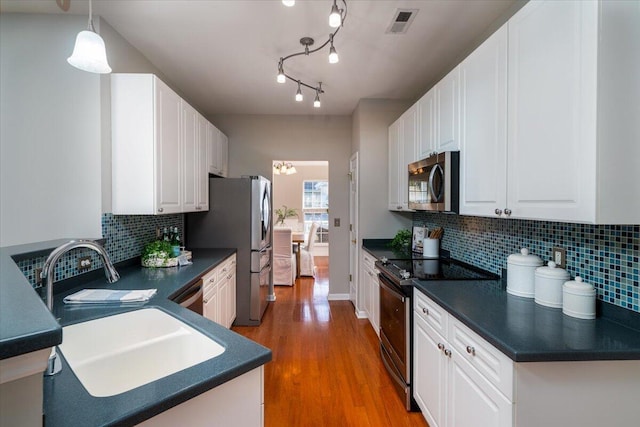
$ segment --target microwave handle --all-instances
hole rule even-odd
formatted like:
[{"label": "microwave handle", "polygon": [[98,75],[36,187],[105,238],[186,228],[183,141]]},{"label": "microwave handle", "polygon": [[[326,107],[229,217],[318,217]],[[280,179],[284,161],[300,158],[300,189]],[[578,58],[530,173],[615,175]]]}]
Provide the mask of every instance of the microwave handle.
[{"label": "microwave handle", "polygon": [[438,201],[435,193],[434,184],[434,180],[437,168],[438,169],[442,170],[442,169],[440,165],[436,163],[431,169],[428,180],[428,187],[430,198],[432,203],[437,203]]}]

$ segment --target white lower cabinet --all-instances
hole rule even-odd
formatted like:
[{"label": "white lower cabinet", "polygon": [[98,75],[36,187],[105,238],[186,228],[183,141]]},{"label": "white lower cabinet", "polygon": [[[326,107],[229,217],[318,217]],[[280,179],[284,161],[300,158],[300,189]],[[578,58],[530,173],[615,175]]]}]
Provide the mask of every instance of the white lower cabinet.
[{"label": "white lower cabinet", "polygon": [[229,329],[236,317],[236,256],[235,254],[225,260],[222,264],[203,276],[203,316]]},{"label": "white lower cabinet", "polygon": [[380,316],[379,309],[379,292],[378,271],[375,267],[375,257],[363,250],[361,260],[360,276],[361,286],[358,287],[361,291],[360,300],[360,305],[374,330],[379,337],[379,320]]},{"label": "white lower cabinet", "polygon": [[[473,339],[467,341],[453,332],[464,326],[456,319],[451,317],[440,307],[417,290],[414,294],[414,397],[430,427],[464,427],[487,426],[502,427],[511,426],[513,421],[512,381],[513,363],[504,355],[496,356],[496,349],[469,330],[466,336]],[[503,394],[495,385],[508,383],[509,388],[507,395]],[[441,325],[444,336],[435,331]],[[496,375],[487,376],[482,372],[489,372]],[[464,349],[460,351],[461,344]]]},{"label": "white lower cabinet", "polygon": [[187,426],[197,427],[222,426],[247,427],[260,427],[264,425],[264,367],[260,367],[248,372],[166,411],[138,425],[150,427],[160,427]]},{"label": "white lower cabinet", "polygon": [[[430,427],[503,427],[576,426],[587,427],[636,425],[640,415],[637,398],[640,394],[640,360],[610,360],[551,362],[515,362],[485,340],[417,289],[414,291],[413,370],[414,397]],[[567,337],[567,348],[575,348],[575,343],[588,338],[579,337],[579,341],[572,341],[570,333]]]}]

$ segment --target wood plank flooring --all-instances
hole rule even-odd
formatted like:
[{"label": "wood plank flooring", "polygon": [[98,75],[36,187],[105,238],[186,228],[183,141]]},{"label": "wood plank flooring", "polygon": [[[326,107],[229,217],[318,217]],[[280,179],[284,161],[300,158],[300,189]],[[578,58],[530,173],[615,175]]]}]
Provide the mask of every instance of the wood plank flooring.
[{"label": "wood plank flooring", "polygon": [[317,273],[316,278],[300,277],[294,287],[276,286],[276,301],[269,306],[260,327],[232,327],[233,330],[271,349],[273,353],[273,360],[265,366],[265,427],[298,426],[322,427],[345,426],[369,427],[388,426],[427,426],[421,413],[407,413],[395,391],[379,357],[378,338],[368,321],[355,318],[353,305],[348,301],[328,301],[328,267],[325,258],[316,257]]}]

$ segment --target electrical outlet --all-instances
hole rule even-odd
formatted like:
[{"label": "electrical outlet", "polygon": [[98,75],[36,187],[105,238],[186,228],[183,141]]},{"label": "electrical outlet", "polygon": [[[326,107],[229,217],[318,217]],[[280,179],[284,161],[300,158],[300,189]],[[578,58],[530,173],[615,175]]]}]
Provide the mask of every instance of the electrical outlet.
[{"label": "electrical outlet", "polygon": [[41,275],[42,271],[42,268],[36,268],[35,271],[35,284],[38,285],[42,285],[42,279]]},{"label": "electrical outlet", "polygon": [[92,265],[91,257],[89,256],[84,256],[86,257],[82,257],[78,258],[78,263],[77,267],[79,271],[82,271],[90,269]]},{"label": "electrical outlet", "polygon": [[567,267],[566,266],[566,250],[563,248],[558,247],[554,247],[553,249],[552,247],[552,259],[557,266],[563,268]]}]

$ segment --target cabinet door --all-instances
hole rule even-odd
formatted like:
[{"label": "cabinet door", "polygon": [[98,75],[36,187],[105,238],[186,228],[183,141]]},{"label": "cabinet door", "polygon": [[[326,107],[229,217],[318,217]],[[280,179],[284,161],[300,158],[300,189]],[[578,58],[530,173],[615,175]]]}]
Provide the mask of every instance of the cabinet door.
[{"label": "cabinet door", "polygon": [[460,213],[469,215],[496,216],[496,209],[502,210],[506,207],[507,175],[507,28],[505,24],[460,64],[461,102],[461,129],[460,178],[461,182]]},{"label": "cabinet door", "polygon": [[402,116],[403,135],[404,157],[401,167],[407,177],[407,165],[419,160],[418,151],[418,141],[417,137],[418,131],[418,108],[417,104],[415,104],[407,110]]},{"label": "cabinet door", "polygon": [[198,179],[198,114],[194,108],[183,100],[181,101],[182,117],[182,166],[183,170],[182,203],[182,208],[183,212],[191,212],[196,210],[196,202]]},{"label": "cabinet door", "polygon": [[510,401],[488,382],[464,360],[461,354],[454,350],[448,364],[447,422],[447,426],[454,427],[474,427],[481,426],[504,427],[512,427],[513,413],[513,406]]},{"label": "cabinet door", "polygon": [[366,315],[368,319],[371,319],[371,277],[372,273],[369,268],[364,268],[365,278],[365,285],[363,289],[363,294],[364,310]]},{"label": "cabinet door", "polygon": [[218,312],[216,318],[216,322],[228,328],[230,326],[228,323],[228,314],[229,292],[228,279],[225,275],[218,284]]},{"label": "cabinet door", "polygon": [[436,129],[436,125],[435,121],[436,117],[435,88],[433,88],[423,96],[418,102],[418,160],[429,157],[436,149],[435,139]]},{"label": "cabinet door", "polygon": [[[430,427],[441,427],[445,425],[445,404],[447,381],[447,359],[438,347],[446,343],[419,315],[413,313],[414,325],[413,337],[414,341],[413,391],[415,399]],[[478,426],[491,424],[475,424]]]},{"label": "cabinet door", "polygon": [[181,98],[161,81],[155,77],[156,125],[156,209],[158,213],[177,213],[181,211],[181,186],[182,182],[181,173],[181,151],[180,147],[181,135]]},{"label": "cabinet door", "polygon": [[400,143],[400,121],[396,121],[389,127],[388,156],[388,209],[393,211],[402,210],[402,206],[399,197],[399,171],[398,173],[399,158],[403,156]]},{"label": "cabinet door", "polygon": [[205,283],[204,287],[203,304],[203,316],[208,319],[217,322],[218,314],[218,292],[217,285],[212,281],[208,284]]},{"label": "cabinet door", "polygon": [[507,204],[514,217],[552,220],[595,221],[596,170],[595,145],[596,127],[596,110],[597,13],[599,2],[564,1],[537,1],[526,4],[508,23],[508,167]]},{"label": "cabinet door", "polygon": [[236,306],[236,279],[235,262],[235,258],[232,264],[232,270],[231,276],[228,282],[228,325],[230,328],[235,320],[237,311]]},{"label": "cabinet door", "polygon": [[220,131],[219,134],[219,151],[218,149],[220,177],[227,177],[228,173],[228,138],[225,134]]},{"label": "cabinet door", "polygon": [[438,152],[459,150],[459,67],[457,67],[440,81],[436,86],[437,118],[436,149]]},{"label": "cabinet door", "polygon": [[198,114],[197,153],[197,184],[196,188],[197,192],[196,201],[196,210],[200,211],[209,209],[209,183],[208,174],[209,144],[208,126],[209,122],[202,116]]},{"label": "cabinet door", "polygon": [[380,290],[377,269],[372,271],[373,277],[372,275],[371,285],[372,315],[370,319],[373,327],[375,331],[378,336],[380,335],[379,327],[380,323]]},{"label": "cabinet door", "polygon": [[217,128],[210,123],[207,123],[207,138],[208,154],[207,158],[208,168],[208,172],[211,174],[219,175],[220,172],[218,166],[218,138],[219,132]]}]

